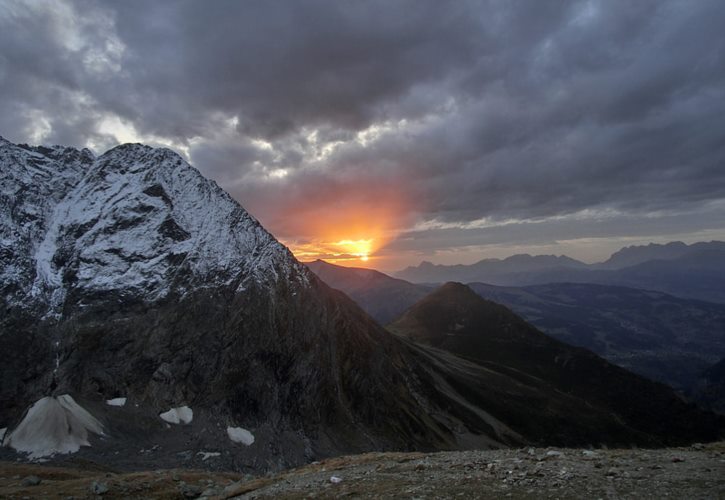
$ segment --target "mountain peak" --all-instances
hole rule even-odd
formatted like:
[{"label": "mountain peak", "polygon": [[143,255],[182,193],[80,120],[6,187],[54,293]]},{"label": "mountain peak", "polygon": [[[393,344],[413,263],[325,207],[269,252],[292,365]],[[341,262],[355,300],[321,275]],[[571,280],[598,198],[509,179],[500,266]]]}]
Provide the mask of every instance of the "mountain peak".
[{"label": "mountain peak", "polygon": [[481,298],[467,286],[461,282],[450,281],[445,283],[432,292],[428,297],[446,297],[455,295],[457,297],[465,297],[479,299]]},{"label": "mountain peak", "polygon": [[[122,290],[139,298],[154,299],[172,294],[183,294],[202,283],[244,288],[247,280],[274,281],[294,275],[305,281],[306,270],[232,198],[171,150],[136,144],[122,144],[95,158],[73,148],[17,147],[20,152],[2,157],[4,171],[16,172],[16,189],[31,182],[38,195],[23,197],[11,213],[22,213],[27,204],[28,217],[35,226],[30,233],[24,226],[26,218],[13,216],[5,222],[8,234],[18,234],[23,243],[15,246],[14,259],[3,263],[5,268],[13,270],[0,279],[0,286],[11,282],[57,315],[69,298],[87,296],[81,290],[104,294]],[[44,207],[40,218],[32,215],[39,205]],[[65,175],[65,189],[59,189],[58,181]]]},{"label": "mountain peak", "polygon": [[[476,334],[497,336],[505,331],[510,333],[522,329],[526,331],[532,341],[539,342],[542,335],[504,306],[488,301],[477,294],[469,287],[457,282],[448,282],[438,288],[412,306],[393,324],[392,328],[408,333],[414,339],[439,347],[451,342],[454,337]],[[512,330],[512,325],[517,325]]]}]

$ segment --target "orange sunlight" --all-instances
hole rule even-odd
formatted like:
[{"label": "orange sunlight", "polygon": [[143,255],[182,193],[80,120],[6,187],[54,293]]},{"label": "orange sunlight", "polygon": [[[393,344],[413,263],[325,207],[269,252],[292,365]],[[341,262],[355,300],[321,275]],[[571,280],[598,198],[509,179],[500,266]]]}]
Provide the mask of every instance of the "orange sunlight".
[{"label": "orange sunlight", "polygon": [[380,257],[375,254],[394,238],[398,231],[401,213],[405,213],[399,202],[393,203],[389,201],[373,207],[364,207],[354,204],[338,208],[334,211],[318,212],[306,218],[307,238],[285,239],[283,241],[300,261],[304,262],[320,259],[336,264],[357,267],[365,267],[374,265],[374,261]]},{"label": "orange sunlight", "polygon": [[269,226],[278,237],[293,253],[298,260],[305,262],[321,259],[335,264],[356,267],[378,266],[391,256],[378,253],[399,234],[400,230],[410,224],[413,207],[404,191],[399,186],[403,183],[388,179],[384,181],[359,181],[347,184],[338,184],[310,191],[302,190],[283,197],[277,197],[272,211],[268,205],[258,211],[268,214]]},{"label": "orange sunlight", "polygon": [[304,262],[320,259],[336,264],[357,266],[366,263],[375,258],[374,252],[380,248],[388,239],[381,236],[376,238],[342,239],[335,241],[316,240],[312,242],[302,243],[286,242],[290,249],[298,259]]}]

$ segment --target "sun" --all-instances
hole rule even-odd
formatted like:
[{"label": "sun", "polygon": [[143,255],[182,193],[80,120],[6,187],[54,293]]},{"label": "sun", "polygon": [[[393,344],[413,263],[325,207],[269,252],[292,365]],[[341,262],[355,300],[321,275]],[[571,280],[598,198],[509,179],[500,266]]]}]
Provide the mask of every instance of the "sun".
[{"label": "sun", "polygon": [[357,258],[362,261],[367,262],[372,251],[374,239],[370,238],[368,239],[362,239],[354,240],[346,239],[335,242],[332,244],[341,251]]},{"label": "sun", "polygon": [[385,242],[381,239],[370,237],[371,238],[349,239],[334,239],[326,241],[320,241],[308,242],[301,244],[294,242],[288,243],[290,248],[298,259],[305,261],[321,258],[329,262],[341,265],[355,263],[366,263],[374,259],[376,250]]}]

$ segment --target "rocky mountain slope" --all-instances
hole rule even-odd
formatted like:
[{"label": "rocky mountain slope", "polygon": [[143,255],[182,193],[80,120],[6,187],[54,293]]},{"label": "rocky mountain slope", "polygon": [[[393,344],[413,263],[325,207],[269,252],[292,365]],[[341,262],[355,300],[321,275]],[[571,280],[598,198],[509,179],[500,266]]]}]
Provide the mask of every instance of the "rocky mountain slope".
[{"label": "rocky mountain slope", "polygon": [[[63,148],[35,148],[3,142],[0,147],[2,166],[2,262],[0,338],[8,359],[0,368],[0,427],[15,427],[28,406],[45,396],[69,394],[103,424],[106,436],[80,452],[142,468],[141,447],[161,450],[148,460],[186,463],[189,449],[235,450],[228,467],[277,468],[319,456],[370,449],[447,448],[500,443],[494,433],[471,436],[454,413],[447,411],[447,396],[419,383],[419,367],[404,345],[384,331],[347,298],[321,283],[229,196],[170,150],[134,145],[120,146],[95,159],[90,152]],[[166,424],[158,415],[185,406],[194,416],[185,424]],[[256,441],[250,447],[230,441],[225,428],[251,429]],[[103,401],[126,397],[125,407],[108,406]]]},{"label": "rocky mountain slope", "polygon": [[[535,428],[544,424],[552,412],[551,403],[557,399],[553,394],[564,394],[592,412],[616,416],[625,427],[635,431],[666,435],[673,429],[698,421],[697,428],[708,428],[717,417],[702,413],[676,396],[670,388],[633,374],[604,360],[589,351],[562,343],[545,335],[503,306],[483,299],[464,284],[447,283],[414,305],[387,328],[401,336],[455,354],[491,370],[508,373],[523,384],[535,379],[539,385],[539,394],[549,394],[549,401],[541,409],[531,404],[522,416],[511,411],[504,420],[527,429],[525,433],[535,432]],[[604,424],[606,417],[599,416]]]},{"label": "rocky mountain slope", "polygon": [[[0,428],[6,428],[11,443],[21,427],[28,436],[29,419],[46,422],[46,408],[56,423],[69,415],[86,422],[85,411],[100,423],[74,457],[133,470],[162,466],[209,466],[253,471],[277,469],[331,455],[372,450],[481,448],[526,443],[567,444],[598,443],[661,444],[713,438],[721,425],[706,414],[684,412],[691,419],[685,423],[676,405],[673,417],[651,416],[664,427],[629,427],[606,408],[591,409],[583,402],[554,390],[542,394],[540,382],[522,379],[507,369],[492,370],[441,351],[420,346],[390,335],[343,294],[327,287],[257,223],[236,201],[170,150],[132,144],[119,146],[98,157],[70,148],[17,145],[1,140],[0,155],[2,165],[0,247],[0,338],[7,361],[0,365]],[[54,423],[34,429],[39,440],[61,438]],[[533,404],[549,408],[541,425],[522,410]],[[16,459],[15,452],[4,446],[0,458]],[[74,433],[82,445],[86,435]],[[32,405],[41,415],[25,411]]]},{"label": "rocky mountain slope", "polygon": [[350,297],[364,310],[380,323],[384,325],[398,318],[403,311],[432,291],[433,287],[415,284],[399,279],[393,278],[383,273],[370,269],[345,267],[331,264],[321,260],[317,260],[305,264],[311,270],[330,287],[340,290]]}]

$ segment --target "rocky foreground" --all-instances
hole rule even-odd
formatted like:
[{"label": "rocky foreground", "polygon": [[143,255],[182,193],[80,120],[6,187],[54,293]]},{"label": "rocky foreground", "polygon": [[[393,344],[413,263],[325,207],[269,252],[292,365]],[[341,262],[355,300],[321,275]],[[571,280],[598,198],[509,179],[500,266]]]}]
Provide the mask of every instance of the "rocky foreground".
[{"label": "rocky foreground", "polygon": [[373,498],[585,498],[663,498],[704,499],[725,498],[725,442],[655,450],[635,449],[600,450],[527,448],[512,450],[425,453],[372,453],[330,459],[269,476],[259,477],[229,473],[180,470],[163,470],[122,474],[100,469],[89,463],[63,468],[29,464],[0,463],[0,498],[180,498],[331,498],[350,497]]}]

